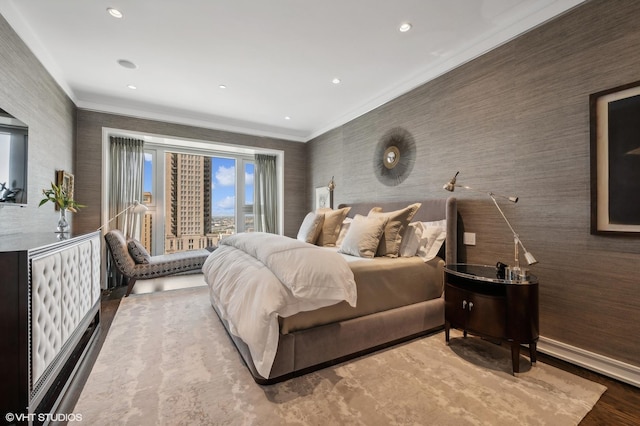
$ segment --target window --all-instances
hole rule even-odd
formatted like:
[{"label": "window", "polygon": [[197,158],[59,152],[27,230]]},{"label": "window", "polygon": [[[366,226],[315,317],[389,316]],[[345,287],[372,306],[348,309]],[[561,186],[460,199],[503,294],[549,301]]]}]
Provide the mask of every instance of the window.
[{"label": "window", "polygon": [[236,159],[227,158],[211,157],[212,169],[211,185],[212,189],[212,203],[211,207],[213,222],[214,223],[212,231],[221,239],[228,235],[243,231],[243,229],[236,227],[236,181],[238,180],[236,174]]},{"label": "window", "polygon": [[[279,223],[282,230],[283,189],[284,176],[283,169],[284,155],[282,151],[194,140],[185,140],[114,129],[103,128],[103,157],[108,159],[109,137],[115,135],[145,139],[143,202],[148,208],[143,223],[142,242],[150,253],[154,255],[203,248],[217,244],[220,239],[237,232],[253,232],[254,156],[258,153],[274,154],[278,159],[279,211]],[[106,182],[108,167],[103,167],[103,182]],[[104,206],[109,202],[105,198]]]},{"label": "window", "polygon": [[[221,239],[238,232],[253,231],[253,159],[239,156],[212,156],[195,153],[154,149],[145,149],[144,198],[149,210],[145,216],[143,237],[142,242],[150,252],[167,254],[181,251],[199,249],[218,244]],[[163,165],[164,177],[158,178],[159,174],[154,172],[154,165],[159,168],[155,159],[164,157]],[[155,199],[164,199],[164,211],[160,214]],[[155,241],[162,241],[163,249],[153,244],[155,235]],[[154,188],[158,195],[154,197]]]}]

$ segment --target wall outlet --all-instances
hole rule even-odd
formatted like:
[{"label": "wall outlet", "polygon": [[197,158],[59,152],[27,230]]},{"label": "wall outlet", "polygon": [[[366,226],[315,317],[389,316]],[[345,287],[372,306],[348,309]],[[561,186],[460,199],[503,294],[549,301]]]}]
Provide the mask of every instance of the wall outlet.
[{"label": "wall outlet", "polygon": [[464,232],[463,237],[463,244],[466,245],[472,245],[472,246],[476,245],[476,233]]}]

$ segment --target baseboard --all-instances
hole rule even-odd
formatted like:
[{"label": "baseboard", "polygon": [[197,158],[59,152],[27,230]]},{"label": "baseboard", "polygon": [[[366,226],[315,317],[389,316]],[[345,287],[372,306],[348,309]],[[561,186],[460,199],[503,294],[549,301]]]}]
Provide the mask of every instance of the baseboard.
[{"label": "baseboard", "polygon": [[621,381],[640,388],[640,367],[629,364],[582,349],[551,339],[540,336],[537,347],[538,351],[563,360]]}]

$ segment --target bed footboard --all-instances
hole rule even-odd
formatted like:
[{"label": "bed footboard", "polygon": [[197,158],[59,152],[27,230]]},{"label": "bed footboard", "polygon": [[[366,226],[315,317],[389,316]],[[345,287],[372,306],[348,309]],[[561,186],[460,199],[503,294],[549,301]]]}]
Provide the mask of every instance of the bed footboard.
[{"label": "bed footboard", "polygon": [[276,357],[269,377],[265,378],[259,375],[254,367],[248,347],[241,339],[228,332],[228,324],[221,320],[256,382],[262,385],[272,384],[314,371],[421,336],[440,330],[444,327],[444,297],[435,299],[352,319],[325,325],[280,336]]}]

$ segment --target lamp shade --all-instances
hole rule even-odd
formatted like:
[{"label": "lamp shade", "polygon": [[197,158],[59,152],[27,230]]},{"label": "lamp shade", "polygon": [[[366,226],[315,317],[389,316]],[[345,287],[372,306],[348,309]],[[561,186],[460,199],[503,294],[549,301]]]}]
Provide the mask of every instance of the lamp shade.
[{"label": "lamp shade", "polygon": [[138,202],[138,200],[134,200],[131,204],[124,209],[119,212],[114,216],[112,217],[105,223],[96,230],[100,230],[105,227],[111,222],[115,219],[131,209],[134,214],[138,214],[146,212],[149,208],[145,205]]},{"label": "lamp shade", "polygon": [[146,213],[144,212],[148,211],[148,207],[145,205],[141,203],[139,203],[136,199],[133,204],[133,208],[132,212],[135,214]]},{"label": "lamp shade", "polygon": [[456,180],[459,173],[459,171],[458,171],[451,180],[444,185],[443,188],[444,189],[450,192],[454,192],[455,188]]}]

